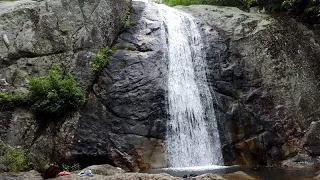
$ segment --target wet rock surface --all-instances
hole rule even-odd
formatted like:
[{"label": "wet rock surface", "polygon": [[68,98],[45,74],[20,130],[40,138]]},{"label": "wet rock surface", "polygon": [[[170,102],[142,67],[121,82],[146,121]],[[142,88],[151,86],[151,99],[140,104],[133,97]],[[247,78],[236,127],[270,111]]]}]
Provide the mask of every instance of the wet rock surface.
[{"label": "wet rock surface", "polygon": [[[233,163],[254,166],[260,164],[272,164],[291,157],[301,153],[307,153],[312,156],[317,156],[317,136],[311,136],[318,126],[309,124],[319,117],[318,111],[319,105],[319,80],[318,61],[320,52],[319,39],[319,34],[305,26],[291,19],[283,17],[276,19],[261,13],[247,13],[235,8],[207,6],[191,6],[178,8],[192,14],[198,22],[200,28],[206,41],[207,62],[209,71],[209,79],[216,101],[216,112],[219,123],[224,158],[227,164]],[[311,131],[305,135],[307,140],[303,146],[304,134],[309,130]]]},{"label": "wet rock surface", "polygon": [[227,174],[222,175],[222,177],[223,177],[229,180],[258,180],[258,178],[253,177],[241,171],[238,171],[233,173]]},{"label": "wet rock surface", "polygon": [[74,139],[73,154],[80,157],[82,159],[94,157],[98,160],[98,158],[104,158],[114,165],[118,166],[128,171],[135,171],[140,169],[157,168],[166,166],[163,141],[165,137],[166,116],[165,103],[165,78],[166,64],[161,36],[161,23],[158,19],[159,14],[154,6],[147,8],[145,3],[141,2],[133,2],[131,14],[131,27],[119,36],[118,43],[118,49],[111,58],[108,66],[102,73],[97,81],[93,86],[93,92],[90,93],[87,103],[81,113]]}]

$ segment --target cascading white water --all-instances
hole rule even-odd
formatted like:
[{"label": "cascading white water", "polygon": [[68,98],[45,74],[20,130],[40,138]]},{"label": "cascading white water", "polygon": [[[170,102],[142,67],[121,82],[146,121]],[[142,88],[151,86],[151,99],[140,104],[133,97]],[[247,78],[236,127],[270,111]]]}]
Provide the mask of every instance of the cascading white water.
[{"label": "cascading white water", "polygon": [[197,166],[222,165],[222,156],[216,119],[212,102],[212,97],[208,85],[206,75],[206,65],[204,47],[199,30],[192,16],[173,8],[162,5],[157,5],[160,12],[162,14],[164,26],[163,36],[166,40],[168,63],[168,109],[170,117],[167,125],[166,146],[166,150],[169,167],[184,167]]}]

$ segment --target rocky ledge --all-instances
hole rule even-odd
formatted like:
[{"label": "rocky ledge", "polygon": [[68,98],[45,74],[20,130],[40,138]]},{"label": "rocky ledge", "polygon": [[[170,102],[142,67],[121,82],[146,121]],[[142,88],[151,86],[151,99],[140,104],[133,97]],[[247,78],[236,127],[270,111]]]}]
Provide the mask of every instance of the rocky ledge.
[{"label": "rocky ledge", "polygon": [[[84,179],[93,180],[181,180],[186,179],[184,178],[174,177],[168,174],[163,173],[159,174],[134,173],[127,173],[120,168],[113,167],[109,165],[94,165],[96,166],[91,166],[84,169],[85,170],[91,170],[94,175],[93,177],[81,177],[76,174],[79,172],[74,172],[70,175],[55,178],[53,179],[60,180],[80,180]],[[248,175],[241,171],[223,175],[211,174],[205,174],[194,177],[187,178],[191,180],[259,180],[255,178]],[[16,173],[4,173],[0,174],[2,180],[42,180],[42,179],[39,173],[35,171],[28,171],[30,172]]]}]

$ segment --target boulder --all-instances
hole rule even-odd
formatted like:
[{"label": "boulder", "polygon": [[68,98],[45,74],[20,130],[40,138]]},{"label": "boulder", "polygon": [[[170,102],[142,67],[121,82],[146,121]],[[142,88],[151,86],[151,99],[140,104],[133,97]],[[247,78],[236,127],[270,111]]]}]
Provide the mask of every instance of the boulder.
[{"label": "boulder", "polygon": [[282,162],[281,165],[287,168],[320,168],[320,157],[314,157],[310,156],[307,154],[299,154]]},{"label": "boulder", "polygon": [[[94,175],[93,177],[87,178],[85,179],[100,180],[182,180],[182,178],[179,178],[171,176],[167,174],[152,174],[134,173],[127,173],[125,174],[118,174],[111,176]],[[73,175],[68,176],[64,176],[56,178],[54,179],[59,180],[82,180],[83,178],[77,175],[71,174]]]},{"label": "boulder", "polygon": [[320,129],[320,121],[313,121],[310,125],[308,132],[305,134],[303,144],[304,149],[312,156],[319,156],[320,154],[320,137],[319,133]]},{"label": "boulder", "polygon": [[320,174],[312,178],[314,180],[320,180]]},{"label": "boulder", "polygon": [[227,174],[222,175],[222,177],[226,178],[228,180],[258,180],[260,179],[251,176],[241,171],[238,171],[233,173]]},{"label": "boulder", "polygon": [[37,172],[32,170],[32,171],[27,172],[13,173],[12,172],[0,173],[1,180],[42,180],[42,178],[40,174],[40,173]]},{"label": "boulder", "polygon": [[92,173],[98,175],[110,176],[118,174],[122,174],[126,172],[122,169],[118,167],[114,167],[108,164],[103,164],[105,165],[93,165],[86,168],[83,170],[91,170]]},{"label": "boulder", "polygon": [[208,174],[205,174],[192,178],[192,180],[226,180],[226,179],[220,176],[221,175],[206,173]]}]

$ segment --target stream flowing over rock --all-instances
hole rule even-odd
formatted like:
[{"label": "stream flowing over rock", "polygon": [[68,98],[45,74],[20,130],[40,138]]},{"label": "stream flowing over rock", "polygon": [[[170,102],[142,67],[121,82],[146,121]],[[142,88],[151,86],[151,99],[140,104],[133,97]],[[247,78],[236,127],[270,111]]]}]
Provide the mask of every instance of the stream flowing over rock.
[{"label": "stream flowing over rock", "polygon": [[[40,123],[45,117],[37,117],[25,107],[2,107],[0,114],[0,141],[14,147],[20,146],[31,150],[36,156],[33,161],[35,168],[40,168],[53,161],[71,163],[79,163],[83,166],[106,163],[120,167],[127,171],[136,171],[140,169],[167,167],[165,148],[166,126],[168,118],[166,93],[167,89],[168,62],[162,36],[162,23],[158,9],[150,3],[135,1],[131,2],[131,25],[129,29],[121,31],[121,19],[130,6],[130,0],[85,1],[63,0],[30,1],[25,0],[12,2],[0,2],[0,90],[16,90],[28,92],[26,75],[45,74],[53,63],[60,63],[72,70],[78,81],[88,92],[87,101],[83,108],[58,122]],[[307,159],[316,160],[320,154],[320,139],[318,134],[320,111],[319,81],[320,77],[320,59],[319,32],[286,17],[273,17],[257,12],[244,12],[236,8],[199,5],[175,7],[194,18],[204,43],[203,49],[208,67],[207,78],[211,95],[215,100],[213,104],[217,120],[223,157],[226,165],[241,164],[252,166],[279,163],[286,159],[296,162],[303,162]],[[110,45],[117,41],[118,49],[112,56],[109,63],[99,76],[89,71],[89,64],[100,45]]]}]

